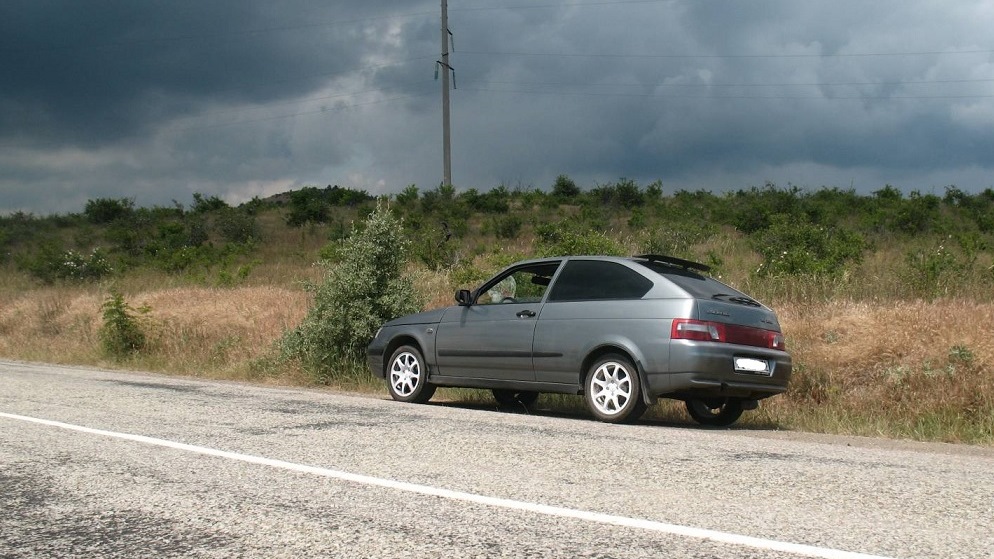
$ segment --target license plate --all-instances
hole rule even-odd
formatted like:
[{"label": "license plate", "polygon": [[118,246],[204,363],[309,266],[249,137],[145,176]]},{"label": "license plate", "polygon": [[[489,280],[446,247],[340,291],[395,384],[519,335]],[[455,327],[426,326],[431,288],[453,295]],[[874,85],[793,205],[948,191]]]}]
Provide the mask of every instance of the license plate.
[{"label": "license plate", "polygon": [[770,376],[772,375],[772,364],[767,360],[745,357],[734,357],[734,367],[736,372],[743,373]]}]

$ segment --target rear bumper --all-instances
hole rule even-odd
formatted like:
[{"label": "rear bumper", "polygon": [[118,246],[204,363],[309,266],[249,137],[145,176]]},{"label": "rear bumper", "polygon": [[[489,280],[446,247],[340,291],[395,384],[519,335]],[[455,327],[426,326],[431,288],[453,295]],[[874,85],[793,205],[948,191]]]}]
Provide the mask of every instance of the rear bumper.
[{"label": "rear bumper", "polygon": [[[760,399],[786,392],[792,371],[791,357],[786,352],[754,347],[720,343],[674,340],[670,342],[669,373],[648,373],[651,396],[664,396],[678,398],[701,397],[733,397],[751,399]],[[737,357],[765,360],[769,363],[772,370],[771,374],[755,374],[736,370],[734,364]]]}]

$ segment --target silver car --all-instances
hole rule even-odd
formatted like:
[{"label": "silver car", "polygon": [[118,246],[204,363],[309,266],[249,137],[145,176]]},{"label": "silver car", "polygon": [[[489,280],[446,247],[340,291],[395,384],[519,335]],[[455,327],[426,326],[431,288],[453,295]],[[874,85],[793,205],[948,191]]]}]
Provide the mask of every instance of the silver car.
[{"label": "silver car", "polygon": [[706,275],[710,268],[702,264],[665,256],[645,255],[632,257],[576,256],[527,260],[509,266],[474,291],[460,290],[455,294],[458,305],[398,318],[384,324],[366,350],[372,374],[385,379],[392,398],[403,402],[427,403],[438,386],[492,389],[498,402],[531,405],[541,392],[583,394],[592,415],[605,422],[635,422],[659,396],[684,401],[689,414],[701,424],[722,426],[734,423],[745,410],[757,408],[758,400],[785,392],[791,373],[791,360],[775,313],[750,297]]}]

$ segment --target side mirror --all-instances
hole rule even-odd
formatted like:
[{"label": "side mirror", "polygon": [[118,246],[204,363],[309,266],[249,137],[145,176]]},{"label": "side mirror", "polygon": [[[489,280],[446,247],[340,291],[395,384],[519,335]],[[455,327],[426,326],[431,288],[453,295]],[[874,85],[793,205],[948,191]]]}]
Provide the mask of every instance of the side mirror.
[{"label": "side mirror", "polygon": [[471,306],[473,302],[473,297],[470,291],[466,289],[461,289],[456,292],[455,297],[456,302],[461,306]]}]

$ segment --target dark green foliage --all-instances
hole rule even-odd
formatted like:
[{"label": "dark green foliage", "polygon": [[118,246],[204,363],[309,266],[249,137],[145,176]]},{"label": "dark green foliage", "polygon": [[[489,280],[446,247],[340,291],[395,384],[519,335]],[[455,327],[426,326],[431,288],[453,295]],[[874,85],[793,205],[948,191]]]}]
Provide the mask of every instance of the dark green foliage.
[{"label": "dark green foliage", "polygon": [[507,213],[510,208],[509,202],[510,198],[510,193],[504,186],[500,186],[485,193],[480,193],[474,188],[460,194],[459,198],[470,209],[477,212],[486,213]]},{"label": "dark green foliage", "polygon": [[807,216],[793,216],[786,214],[777,214],[770,217],[770,226],[752,236],[754,248],[763,256],[764,261],[757,273],[762,276],[829,275],[839,274],[850,264],[861,261],[866,244],[858,233],[842,229],[831,229],[811,223]]},{"label": "dark green foliage", "polygon": [[228,204],[216,196],[205,197],[199,193],[193,193],[194,204],[192,211],[195,213],[205,213],[217,211],[222,209],[229,208]]},{"label": "dark green foliage", "polygon": [[104,224],[119,220],[128,216],[134,211],[134,199],[121,199],[99,198],[97,199],[88,200],[85,206],[84,214],[91,223],[100,224]]},{"label": "dark green foliage", "polygon": [[354,190],[335,185],[321,189],[312,186],[306,187],[290,193],[290,211],[286,219],[287,223],[292,226],[302,226],[308,223],[327,223],[330,217],[332,207],[354,207],[375,199],[363,190]]},{"label": "dark green foliage", "polygon": [[102,304],[102,313],[103,323],[100,329],[99,334],[102,349],[107,356],[117,359],[121,359],[134,355],[146,347],[146,336],[139,322],[137,313],[147,314],[150,310],[146,305],[137,310],[131,307],[120,293],[112,293]]},{"label": "dark green foliage", "polygon": [[520,233],[523,223],[522,218],[517,215],[509,215],[495,218],[491,221],[491,226],[495,235],[499,239],[516,239]]},{"label": "dark green foliage", "polygon": [[423,212],[427,214],[442,212],[447,210],[451,211],[454,206],[454,202],[456,195],[453,185],[440,185],[437,188],[424,192],[421,201],[421,207]]},{"label": "dark green foliage", "polygon": [[618,243],[601,231],[572,226],[567,223],[553,224],[549,223],[537,226],[536,231],[538,236],[537,249],[540,256],[590,255],[623,255],[624,251]]},{"label": "dark green foliage", "polygon": [[98,248],[86,254],[64,249],[53,242],[44,242],[34,250],[17,256],[18,267],[43,283],[52,284],[58,280],[75,281],[88,281],[97,280],[106,276],[112,272],[112,268],[104,251]]},{"label": "dark green foliage", "polygon": [[356,229],[339,250],[340,262],[328,266],[326,280],[316,289],[314,304],[300,326],[286,334],[281,343],[283,356],[300,360],[322,381],[341,373],[342,366],[363,359],[366,347],[378,328],[386,321],[421,309],[423,301],[410,280],[403,276],[402,271],[407,258],[408,242],[404,236],[401,222],[385,207],[378,207],[368,218],[361,229]]},{"label": "dark green foliage", "polygon": [[290,211],[286,219],[288,225],[300,227],[308,223],[326,223],[330,215],[330,205],[324,198],[321,191],[315,187],[305,187],[299,190],[290,193]]},{"label": "dark green foliage", "polygon": [[933,195],[922,195],[917,191],[913,191],[906,203],[902,204],[895,217],[894,224],[897,230],[911,234],[917,234],[932,230],[938,230],[939,220],[939,211],[940,199]]},{"label": "dark green foliage", "polygon": [[564,199],[571,199],[577,197],[581,192],[580,188],[576,185],[574,181],[564,174],[560,174],[556,179],[553,185],[552,194],[557,197]]},{"label": "dark green foliage", "polygon": [[622,178],[617,183],[598,186],[589,192],[590,200],[594,203],[605,206],[620,207],[631,209],[644,203],[644,197],[642,191],[636,182],[628,179]]},{"label": "dark green foliage", "polygon": [[255,216],[246,211],[226,207],[215,216],[214,225],[222,239],[229,242],[238,244],[249,243],[259,238],[259,229],[257,225]]},{"label": "dark green foliage", "polygon": [[796,186],[786,190],[779,189],[773,183],[767,183],[762,189],[755,187],[748,190],[740,190],[727,197],[731,205],[729,209],[733,219],[731,224],[744,233],[749,234],[765,229],[771,225],[771,218],[775,215],[797,215],[801,213],[799,199],[800,190]]},{"label": "dark green foliage", "polygon": [[401,206],[408,207],[417,203],[419,197],[418,188],[412,184],[407,187],[400,193],[396,195],[396,200]]}]

